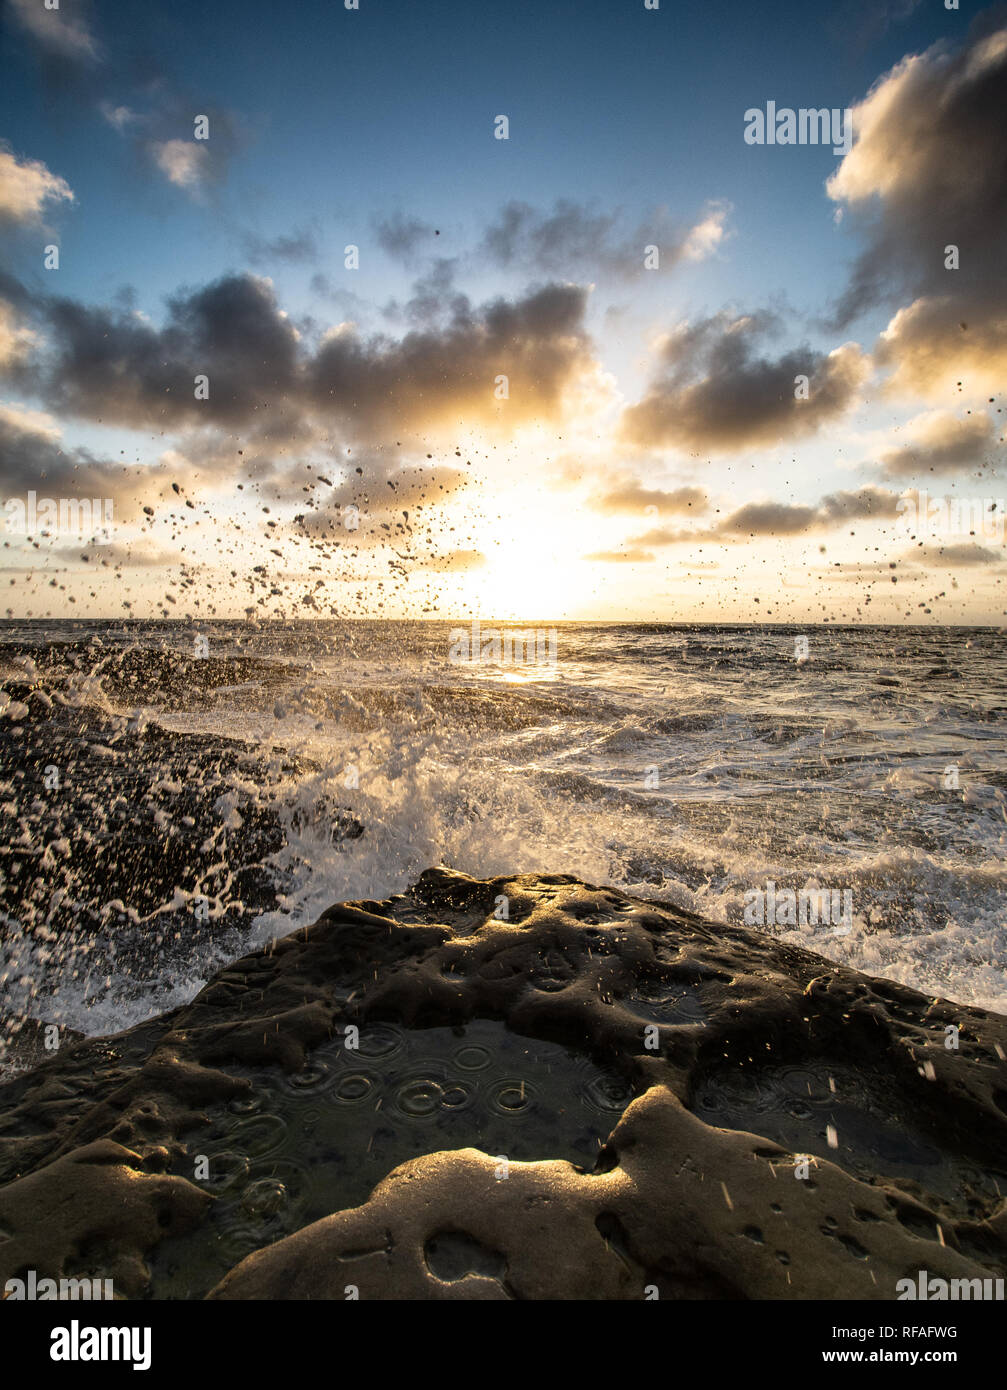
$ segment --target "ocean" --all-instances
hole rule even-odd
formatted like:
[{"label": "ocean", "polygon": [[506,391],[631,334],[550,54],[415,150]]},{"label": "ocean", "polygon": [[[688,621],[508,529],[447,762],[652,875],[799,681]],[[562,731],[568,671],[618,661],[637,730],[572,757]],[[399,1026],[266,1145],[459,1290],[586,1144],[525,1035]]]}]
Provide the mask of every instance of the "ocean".
[{"label": "ocean", "polygon": [[[475,643],[469,622],[25,621],[0,629],[0,992],[3,1010],[93,1034],[111,1033],[186,1002],[226,962],[311,922],[337,900],[380,900],[405,889],[424,868],[440,864],[480,877],[526,873],[568,874],[696,911],[719,923],[748,923],[827,958],[935,995],[1007,1013],[1007,656],[1001,629],[547,623],[533,648],[505,640],[527,625],[484,623]],[[842,924],[779,912],[788,890],[848,904]]]}]

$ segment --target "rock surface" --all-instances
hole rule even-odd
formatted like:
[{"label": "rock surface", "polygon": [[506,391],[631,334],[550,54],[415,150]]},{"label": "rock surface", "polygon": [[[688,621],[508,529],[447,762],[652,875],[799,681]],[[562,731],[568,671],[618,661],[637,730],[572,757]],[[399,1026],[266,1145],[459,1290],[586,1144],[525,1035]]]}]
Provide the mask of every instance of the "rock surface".
[{"label": "rock surface", "polygon": [[[482,880],[431,869],[404,895],[331,908],[316,924],[222,970],[188,1006],[112,1038],[64,1043],[55,1058],[0,1088],[0,1281],[21,1275],[109,1274],[124,1293],[218,1298],[630,1299],[659,1298],[894,1298],[900,1278],[982,1279],[1004,1275],[1007,1222],[1007,1020],[837,967],[816,954],[564,876]],[[199,1180],[197,1160],[220,1117],[253,1109],[260,1151],[269,1126],[301,1141],[330,1119],[381,1145],[405,1081],[413,1110],[398,1126],[417,1155],[383,1170],[369,1198],[303,1226],[275,1217],[298,1165],[256,1157],[252,1141],[225,1154],[244,1209],[264,1218],[258,1236],[241,1227],[246,1255],[222,1280],[204,1251],[219,1238],[226,1183]],[[355,1066],[354,1033],[391,1025],[400,1041],[421,1045],[453,1027],[461,1043],[480,1018],[527,1045],[527,1067],[490,1096],[433,1070],[425,1089],[389,1063]],[[547,1124],[545,1077],[569,1054],[593,1093],[610,1088],[591,1116],[608,1113],[592,1161],[570,1162],[562,1148],[583,1152],[582,1118],[561,1140]],[[499,1098],[526,1113],[512,1149],[483,1150],[482,1136]],[[381,1079],[394,1076],[394,1102],[337,1106]],[[438,1147],[429,1112],[457,1105],[450,1132],[469,1141]],[[168,1249],[185,1278],[148,1282]],[[309,1179],[327,1164],[321,1143],[311,1151]]]}]

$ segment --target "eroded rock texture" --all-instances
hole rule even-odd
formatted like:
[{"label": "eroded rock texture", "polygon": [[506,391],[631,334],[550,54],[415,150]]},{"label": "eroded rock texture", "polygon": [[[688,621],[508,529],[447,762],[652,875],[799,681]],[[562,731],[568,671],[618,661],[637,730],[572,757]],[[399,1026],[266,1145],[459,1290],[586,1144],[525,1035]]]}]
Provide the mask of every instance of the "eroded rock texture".
[{"label": "eroded rock texture", "polygon": [[[189,1006],[114,1038],[64,1045],[56,1058],[0,1089],[0,1279],[23,1272],[112,1274],[130,1295],[235,1298],[620,1298],[895,1298],[897,1281],[923,1270],[946,1279],[1003,1277],[1007,1230],[1007,1020],[852,972],[764,937],[559,876],[487,880],[432,869],[408,892],[387,901],[334,906],[315,925],[223,970]],[[50,1215],[72,1178],[72,1221]]]}]

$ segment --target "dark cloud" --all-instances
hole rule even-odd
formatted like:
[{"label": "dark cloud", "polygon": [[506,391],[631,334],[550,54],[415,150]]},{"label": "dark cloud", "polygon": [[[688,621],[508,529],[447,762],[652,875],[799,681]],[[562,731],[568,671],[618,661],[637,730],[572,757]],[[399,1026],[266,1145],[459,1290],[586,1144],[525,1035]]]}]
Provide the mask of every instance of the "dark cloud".
[{"label": "dark cloud", "polygon": [[372,224],[378,243],[388,256],[405,264],[413,264],[420,250],[432,242],[437,230],[430,224],[413,217],[407,217],[398,212],[386,217],[373,217]]},{"label": "dark cloud", "polygon": [[928,568],[937,569],[964,566],[984,566],[1003,563],[1007,558],[1007,551],[1002,545],[997,549],[973,543],[961,543],[932,547],[921,547],[905,552],[901,558]]},{"label": "dark cloud", "polygon": [[729,541],[766,536],[789,536],[830,529],[853,521],[893,519],[899,515],[899,494],[885,489],[865,487],[854,491],[841,491],[824,496],[817,505],[791,504],[770,500],[749,502],[736,509],[714,526],[700,530],[657,529],[629,538],[630,546],[658,546],[685,543]]},{"label": "dark cloud", "polygon": [[[550,215],[524,203],[512,200],[502,208],[496,220],[485,230],[482,246],[484,253],[499,266],[506,268],[516,265],[525,268],[532,266],[547,273],[568,272],[572,264],[582,265],[586,259],[613,254],[605,249],[617,222],[617,214],[590,211],[582,205],[560,199]],[[642,260],[642,244],[638,249]]]},{"label": "dark cloud", "polygon": [[303,228],[272,238],[263,238],[253,233],[245,233],[242,239],[245,255],[251,264],[266,268],[277,262],[284,264],[305,264],[316,260],[318,256],[318,245],[314,234],[310,229]]},{"label": "dark cloud", "polygon": [[[285,397],[297,389],[298,349],[295,329],[279,310],[272,287],[263,280],[248,275],[227,277],[196,291],[169,299],[167,321],[161,329],[124,310],[86,306],[66,298],[44,300],[41,311],[52,346],[38,387],[52,408],[67,414],[137,428],[223,422],[252,422],[260,410],[282,408]],[[209,377],[208,400],[196,400],[195,377]]]},{"label": "dark cloud", "polygon": [[774,536],[798,534],[810,530],[819,518],[818,510],[813,507],[780,503],[767,501],[747,503],[724,519],[714,533],[723,536],[756,536],[767,535]]},{"label": "dark cloud", "polygon": [[[1007,26],[992,34],[977,33],[957,50],[942,42],[921,54],[906,57],[881,79],[855,111],[856,143],[828,183],[830,196],[860,216],[870,244],[857,261],[851,283],[839,306],[838,319],[843,325],[861,310],[908,293],[969,295],[986,290],[991,279],[1002,283],[1002,238],[1007,219]],[[945,270],[944,245],[957,244],[961,252],[960,270]]]},{"label": "dark cloud", "polygon": [[324,300],[336,306],[343,317],[360,319],[369,315],[371,308],[370,303],[352,291],[336,286],[327,274],[317,271],[311,278],[309,285],[312,296],[317,300]]},{"label": "dark cloud", "polygon": [[14,277],[0,268],[0,301],[14,308],[20,313],[29,313],[35,305],[31,292]]},{"label": "dark cloud", "polygon": [[[1007,357],[1007,277],[1004,273],[1004,229],[1007,224],[1007,31],[1002,12],[981,16],[960,48],[941,42],[923,53],[907,56],[879,81],[853,114],[858,140],[828,183],[829,194],[851,214],[868,240],[835,313],[835,323],[842,328],[864,310],[909,299],[876,346],[879,364],[893,369],[895,386],[926,393],[964,376],[1002,379]],[[958,247],[959,269],[945,268],[945,247]]]},{"label": "dark cloud", "polygon": [[[484,228],[480,240],[465,256],[465,261],[484,268],[487,262],[502,269],[566,279],[587,278],[598,272],[629,278],[645,273],[644,250],[655,245],[659,252],[659,268],[668,268],[683,260],[702,260],[712,254],[724,239],[730,207],[726,202],[709,202],[693,222],[674,217],[666,207],[653,208],[638,225],[629,225],[621,208],[602,208],[560,198],[549,211],[515,199],[507,202]],[[390,258],[411,267],[434,250],[440,230],[425,220],[397,212],[389,216],[371,218],[377,243]]]},{"label": "dark cloud", "polygon": [[[575,286],[547,285],[513,301],[498,299],[476,310],[458,296],[446,326],[414,331],[397,340],[384,336],[362,337],[352,325],[343,325],[311,349],[281,309],[270,282],[247,274],[228,276],[202,288],[171,297],[165,324],[158,328],[127,307],[91,307],[66,298],[45,298],[35,306],[35,320],[46,332],[48,347],[27,367],[16,368],[16,377],[63,414],[137,428],[216,426],[261,430],[267,419],[280,436],[303,427],[306,417],[343,425],[355,437],[476,422],[505,429],[523,421],[561,415],[564,389],[576,373],[594,364],[583,324],[587,291]],[[196,376],[209,377],[207,400],[196,399]],[[508,398],[497,396],[497,380],[507,377]]]},{"label": "dark cloud", "polygon": [[[757,355],[757,344],[777,324],[773,316],[765,314],[735,318],[722,314],[682,325],[666,338],[661,354],[661,368],[644,399],[624,412],[622,427],[625,438],[642,447],[674,446],[686,450],[736,451],[811,433],[852,404],[868,367],[857,345],[847,344],[826,355],[809,347],[795,348],[776,358]],[[797,377],[808,377],[807,399],[798,398]]]},{"label": "dark cloud", "polygon": [[62,446],[55,431],[48,428],[29,412],[21,412],[11,407],[0,406],[0,486],[3,490],[3,501],[12,496],[25,497],[30,489],[42,497],[117,498],[136,491],[137,470],[99,458],[84,448],[67,449]]},{"label": "dark cloud", "polygon": [[755,502],[744,505],[726,517],[710,535],[729,536],[770,536],[793,535],[813,531],[831,529],[841,524],[861,520],[883,520],[898,517],[899,494],[884,489],[866,487],[855,491],[840,491],[823,497],[816,506],[798,505],[773,502]]},{"label": "dark cloud", "polygon": [[822,525],[852,520],[889,519],[899,515],[898,505],[900,494],[881,488],[870,486],[851,491],[841,491],[827,495],[821,501],[817,509]]},{"label": "dark cloud", "polygon": [[393,300],[382,310],[385,320],[395,323],[409,322],[419,327],[436,327],[451,319],[457,322],[465,320],[471,314],[471,303],[467,296],[456,289],[454,281],[458,263],[455,258],[436,258],[426,273],[414,282],[410,299],[403,305]]},{"label": "dark cloud", "polygon": [[[514,301],[499,299],[475,311],[462,299],[446,328],[417,330],[396,341],[379,337],[363,340],[354,332],[342,332],[323,343],[308,368],[308,395],[315,409],[351,413],[356,426],[377,433],[393,428],[426,428],[451,422],[509,427],[527,420],[559,417],[564,389],[575,374],[593,362],[583,325],[587,291],[573,285],[548,285]],[[507,376],[508,399],[497,399],[495,389],[498,376]]]},{"label": "dark cloud", "polygon": [[943,411],[921,420],[912,431],[913,442],[885,452],[880,457],[878,466],[883,476],[894,479],[915,477],[928,473],[955,473],[973,471],[982,465],[993,461],[993,451],[998,439],[997,430],[991,418],[982,412],[959,419]]},{"label": "dark cloud", "polygon": [[729,206],[723,203],[709,204],[694,225],[674,220],[666,208],[655,209],[636,229],[626,229],[621,210],[601,210],[566,199],[559,199],[550,213],[518,200],[507,203],[486,230],[476,254],[482,261],[487,259],[498,266],[572,278],[599,270],[626,277],[645,273],[644,252],[649,245],[659,248],[661,269],[669,267],[684,259],[702,260],[722,242]]}]

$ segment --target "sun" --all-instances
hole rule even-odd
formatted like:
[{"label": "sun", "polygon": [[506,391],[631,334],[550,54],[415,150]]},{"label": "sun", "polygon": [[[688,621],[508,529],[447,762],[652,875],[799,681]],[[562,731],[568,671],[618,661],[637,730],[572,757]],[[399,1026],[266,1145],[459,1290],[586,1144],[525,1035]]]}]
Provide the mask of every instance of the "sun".
[{"label": "sun", "polygon": [[469,591],[473,603],[484,617],[518,621],[559,620],[569,617],[583,598],[589,578],[582,556],[586,548],[581,526],[561,513],[548,516],[541,513],[541,503],[536,498],[536,509],[517,507],[497,524],[502,528],[482,550],[488,560],[486,566],[472,573]]}]

